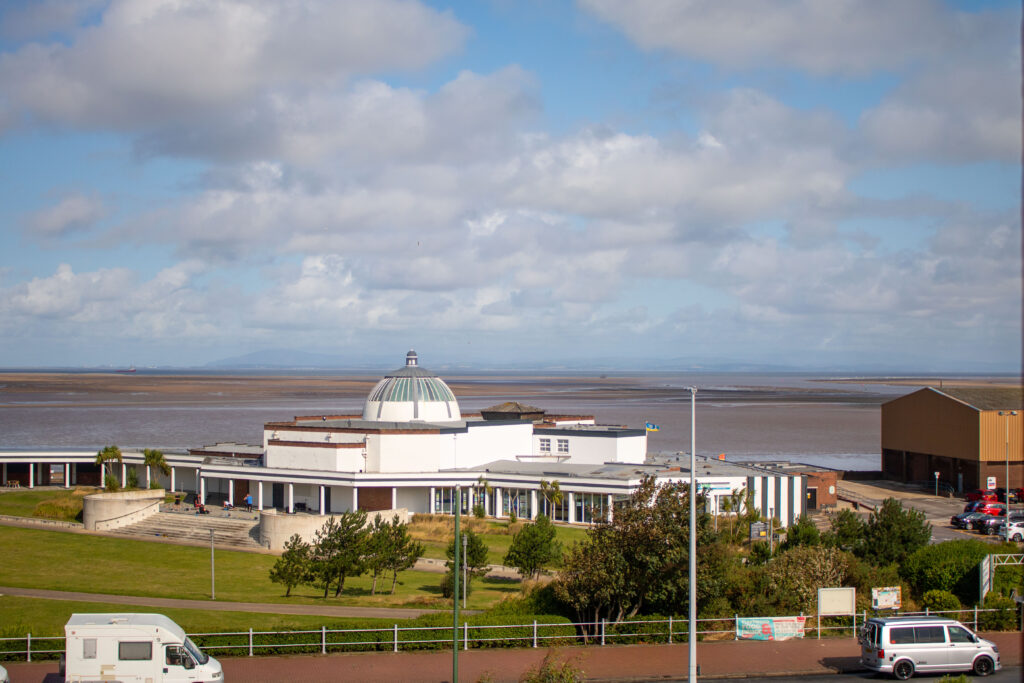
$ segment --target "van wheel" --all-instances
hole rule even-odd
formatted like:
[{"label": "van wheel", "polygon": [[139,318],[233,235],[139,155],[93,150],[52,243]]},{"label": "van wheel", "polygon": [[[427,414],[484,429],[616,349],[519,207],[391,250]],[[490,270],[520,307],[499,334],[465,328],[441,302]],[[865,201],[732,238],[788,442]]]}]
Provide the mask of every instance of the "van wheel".
[{"label": "van wheel", "polygon": [[987,656],[981,656],[975,661],[973,669],[974,674],[980,677],[987,676],[993,673],[994,667],[992,659]]},{"label": "van wheel", "polygon": [[910,678],[914,675],[914,664],[909,660],[900,660],[893,665],[893,674],[896,679],[901,680],[906,680]]},{"label": "van wheel", "polygon": [[1018,533],[1013,536],[1012,539],[1015,542],[1020,542],[1022,539],[1022,535]]}]

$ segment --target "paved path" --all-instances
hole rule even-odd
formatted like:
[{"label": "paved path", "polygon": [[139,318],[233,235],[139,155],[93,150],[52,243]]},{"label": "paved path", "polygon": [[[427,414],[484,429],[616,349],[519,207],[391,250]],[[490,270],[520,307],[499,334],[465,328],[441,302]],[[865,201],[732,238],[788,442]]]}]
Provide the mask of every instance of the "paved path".
[{"label": "paved path", "polygon": [[343,617],[399,619],[412,619],[438,610],[376,607],[366,607],[261,603],[190,600],[60,591],[6,587],[0,586],[0,594],[56,600],[111,603],[139,606],[204,610]]},{"label": "paved path", "polygon": [[[412,683],[433,683],[451,680],[452,652],[448,650],[439,652],[375,653],[316,656],[229,658],[222,660],[226,681],[253,683],[289,681],[316,683],[335,681],[400,681]],[[782,680],[800,675],[841,673],[859,670],[859,645],[851,638],[818,640],[806,639],[777,642],[736,641],[704,642],[696,646],[701,678],[714,679],[773,675]],[[575,661],[588,681],[630,681],[685,680],[688,669],[688,645],[573,647],[555,650],[556,659]],[[542,648],[513,650],[474,650],[459,652],[460,681],[477,681],[488,677],[497,683],[516,681],[529,669],[537,666],[548,651]],[[13,683],[58,682],[56,661],[35,663],[5,663]],[[982,634],[999,645],[1003,666],[1021,666],[1021,633]]]}]

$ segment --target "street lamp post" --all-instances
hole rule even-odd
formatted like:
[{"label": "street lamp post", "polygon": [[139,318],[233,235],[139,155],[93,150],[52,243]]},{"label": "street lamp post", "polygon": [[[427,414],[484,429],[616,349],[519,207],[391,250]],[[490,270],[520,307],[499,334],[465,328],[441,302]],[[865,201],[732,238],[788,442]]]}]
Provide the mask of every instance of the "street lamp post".
[{"label": "street lamp post", "polygon": [[1009,417],[1017,415],[1017,411],[999,411],[998,415],[1007,418],[1004,422],[1005,426],[1005,481],[1004,485],[1005,495],[1005,502],[1008,515],[1010,508],[1010,489],[1009,466]]},{"label": "street lamp post", "polygon": [[690,505],[689,554],[689,613],[688,654],[689,674],[688,679],[690,683],[696,683],[697,679],[696,644],[697,631],[696,626],[696,493],[695,428],[695,397],[698,390],[694,385],[687,388],[691,393],[691,442],[690,465],[690,487],[689,491]]},{"label": "street lamp post", "polygon": [[935,473],[934,471],[935,483],[935,495],[938,496],[938,487],[940,475],[940,472],[936,471]]}]

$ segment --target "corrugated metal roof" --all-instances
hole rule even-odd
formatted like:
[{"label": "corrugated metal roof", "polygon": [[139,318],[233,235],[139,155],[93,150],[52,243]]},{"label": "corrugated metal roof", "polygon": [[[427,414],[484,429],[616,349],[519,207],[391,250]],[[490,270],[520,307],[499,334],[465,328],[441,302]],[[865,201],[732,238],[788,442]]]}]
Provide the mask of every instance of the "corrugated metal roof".
[{"label": "corrugated metal roof", "polygon": [[1024,387],[947,387],[939,388],[931,387],[933,390],[965,403],[979,410],[1024,410]]}]

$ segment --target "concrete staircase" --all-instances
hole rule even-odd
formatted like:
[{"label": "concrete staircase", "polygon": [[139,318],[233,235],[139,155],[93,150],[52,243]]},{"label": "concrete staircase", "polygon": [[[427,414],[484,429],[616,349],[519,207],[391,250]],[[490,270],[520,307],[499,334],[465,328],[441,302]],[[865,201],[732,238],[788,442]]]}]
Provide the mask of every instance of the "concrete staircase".
[{"label": "concrete staircase", "polygon": [[142,521],[110,532],[114,534],[145,539],[158,539],[192,545],[210,545],[210,531],[213,531],[214,543],[216,547],[246,550],[262,549],[258,542],[258,524],[249,514],[239,518],[210,515],[198,515],[185,513],[159,512]]}]

